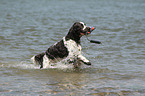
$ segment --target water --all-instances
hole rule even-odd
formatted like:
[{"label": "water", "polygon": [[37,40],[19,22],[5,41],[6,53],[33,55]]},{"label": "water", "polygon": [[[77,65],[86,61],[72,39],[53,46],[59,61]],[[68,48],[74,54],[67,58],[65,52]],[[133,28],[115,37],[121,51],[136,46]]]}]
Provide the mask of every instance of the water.
[{"label": "water", "polygon": [[[0,96],[18,96],[22,95],[26,96],[32,95],[39,96],[44,95],[51,96],[55,95],[64,96],[95,96],[145,96],[145,9],[145,0],[76,0],[17,0],[0,0]],[[90,44],[84,36],[81,40],[82,42],[82,50],[84,55],[92,62],[92,66],[89,67],[84,65],[81,69],[74,69],[68,66],[61,64],[55,68],[42,69],[40,70],[37,66],[33,65],[30,59],[32,56],[45,51],[49,46],[60,40],[64,36],[66,35],[69,29],[75,21],[81,21],[85,22],[88,26],[95,26],[96,28],[89,37],[91,39],[98,40],[102,41],[102,45]]]}]

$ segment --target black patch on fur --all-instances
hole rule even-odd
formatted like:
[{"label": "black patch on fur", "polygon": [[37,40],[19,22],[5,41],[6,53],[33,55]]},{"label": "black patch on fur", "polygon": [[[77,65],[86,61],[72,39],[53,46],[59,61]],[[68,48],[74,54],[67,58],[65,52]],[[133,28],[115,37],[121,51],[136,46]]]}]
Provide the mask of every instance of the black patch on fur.
[{"label": "black patch on fur", "polygon": [[48,49],[45,53],[48,58],[53,60],[54,59],[67,57],[69,53],[67,49],[64,44],[64,41],[62,40],[56,44],[49,47]]},{"label": "black patch on fur", "polygon": [[46,53],[43,53],[36,55],[35,58],[36,63],[41,65],[40,68],[43,68],[43,58],[45,54]]},{"label": "black patch on fur", "polygon": [[80,35],[81,31],[83,34],[83,25],[79,22],[75,22],[71,28],[70,29],[66,37],[66,41],[70,39],[74,40],[77,44],[80,44],[80,40],[81,36],[80,37],[81,33]]}]

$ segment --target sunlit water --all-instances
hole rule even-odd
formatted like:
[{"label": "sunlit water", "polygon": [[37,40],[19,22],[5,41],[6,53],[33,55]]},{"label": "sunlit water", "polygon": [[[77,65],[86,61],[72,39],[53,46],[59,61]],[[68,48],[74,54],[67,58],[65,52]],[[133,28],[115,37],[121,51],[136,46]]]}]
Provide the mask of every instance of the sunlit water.
[{"label": "sunlit water", "polygon": [[[54,95],[63,96],[87,96],[85,95],[94,96],[92,95],[101,96],[145,96],[145,0],[0,0],[0,95],[9,96],[23,96],[29,95],[38,96],[45,95],[50,96]],[[100,45],[88,43],[90,42],[84,37],[81,39],[83,55],[89,59],[92,63],[92,66],[88,66],[84,65],[79,69],[73,69],[71,65],[67,65],[60,63],[56,66],[53,66],[47,69],[39,69],[39,66],[34,65],[30,60],[32,56],[43,52],[50,46],[56,42],[62,39],[67,33],[69,29],[75,21],[81,21],[85,22],[88,26],[92,26],[97,27],[88,38],[95,40],[99,40],[103,43]]]}]

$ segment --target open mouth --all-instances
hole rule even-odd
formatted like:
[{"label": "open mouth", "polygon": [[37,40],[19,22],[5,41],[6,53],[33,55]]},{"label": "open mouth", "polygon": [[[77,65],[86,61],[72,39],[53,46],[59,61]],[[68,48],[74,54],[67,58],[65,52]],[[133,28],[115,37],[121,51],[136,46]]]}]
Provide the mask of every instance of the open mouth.
[{"label": "open mouth", "polygon": [[96,29],[93,27],[86,27],[83,32],[79,33],[82,35],[80,36],[87,35],[91,34],[92,31]]}]

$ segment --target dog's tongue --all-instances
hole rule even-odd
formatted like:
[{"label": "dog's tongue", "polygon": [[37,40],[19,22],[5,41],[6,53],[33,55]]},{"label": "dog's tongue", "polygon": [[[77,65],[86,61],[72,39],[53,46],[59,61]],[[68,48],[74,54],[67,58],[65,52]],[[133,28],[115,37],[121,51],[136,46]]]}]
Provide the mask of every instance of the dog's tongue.
[{"label": "dog's tongue", "polygon": [[93,27],[89,27],[91,28],[89,32],[87,33],[89,34],[94,30],[96,29]]}]

